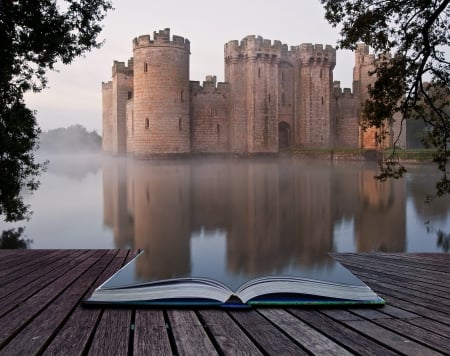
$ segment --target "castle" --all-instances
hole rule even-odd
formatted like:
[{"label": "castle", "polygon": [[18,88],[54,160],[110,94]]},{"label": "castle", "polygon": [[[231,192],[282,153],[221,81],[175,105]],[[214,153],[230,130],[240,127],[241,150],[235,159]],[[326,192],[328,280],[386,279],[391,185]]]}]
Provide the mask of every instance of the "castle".
[{"label": "castle", "polygon": [[[373,68],[374,56],[369,54],[369,46],[359,45],[355,53],[355,64],[353,78],[353,90],[346,88],[342,90],[339,82],[333,80],[333,72],[336,62],[336,50],[331,46],[304,44],[289,47],[279,41],[271,41],[258,36],[247,36],[241,42],[231,41],[224,45],[225,71],[225,83],[216,83],[216,76],[208,76],[203,83],[189,80],[190,41],[182,37],[170,35],[170,28],[153,33],[153,40],[149,35],[139,36],[133,40],[133,56],[127,63],[114,61],[112,72],[112,81],[102,84],[103,134],[103,150],[117,154],[128,153],[138,157],[194,153],[233,153],[242,154],[275,153],[281,149],[300,148],[377,148],[377,129],[362,130],[359,124],[359,116],[362,104],[367,98],[367,86],[375,80],[369,74]],[[383,141],[383,146],[390,146],[393,134]]]}]

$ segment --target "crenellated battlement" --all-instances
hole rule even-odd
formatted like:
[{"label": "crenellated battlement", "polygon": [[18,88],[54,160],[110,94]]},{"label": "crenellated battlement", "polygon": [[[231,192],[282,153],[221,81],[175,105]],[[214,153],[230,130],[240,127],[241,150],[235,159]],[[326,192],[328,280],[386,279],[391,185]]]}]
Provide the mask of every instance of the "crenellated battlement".
[{"label": "crenellated battlement", "polygon": [[333,84],[333,91],[335,98],[339,99],[340,98],[344,97],[345,98],[352,98],[355,96],[350,88],[344,88],[342,89],[340,85],[340,81],[334,81]]},{"label": "crenellated battlement", "polygon": [[358,43],[355,52],[355,64],[356,66],[363,65],[372,65],[374,62],[376,57],[374,54],[370,54],[369,46],[363,43]]},{"label": "crenellated battlement", "polygon": [[224,52],[225,58],[232,59],[241,57],[256,58],[261,57],[272,58],[274,57],[279,58],[288,54],[288,46],[277,40],[273,41],[266,39],[260,36],[250,35],[244,38],[240,42],[236,40],[230,41],[224,45]]},{"label": "crenellated battlement", "polygon": [[116,60],[113,62],[112,73],[113,76],[117,74],[117,73],[121,73],[127,75],[133,75],[133,58],[130,58],[127,64],[127,65],[123,62],[116,61]]},{"label": "crenellated battlement", "polygon": [[272,41],[264,38],[260,36],[250,35],[239,41],[235,40],[227,42],[224,47],[224,55],[226,60],[231,60],[241,58],[264,58],[273,60],[274,58],[278,59],[297,60],[304,64],[311,64],[311,63],[327,65],[334,69],[336,62],[336,49],[329,45],[324,46],[321,44],[314,45],[309,43],[289,47],[278,40]]},{"label": "crenellated battlement", "polygon": [[216,83],[216,76],[206,76],[205,80],[201,86],[199,81],[190,81],[190,89],[191,95],[214,94],[218,94],[223,95],[229,93],[229,83],[222,82]]},{"label": "crenellated battlement", "polygon": [[321,44],[316,44],[314,45],[310,43],[306,43],[299,45],[296,49],[298,60],[304,65],[313,64],[320,64],[329,66],[334,69],[336,62],[336,49],[329,45],[325,45],[325,47]]},{"label": "crenellated battlement", "polygon": [[109,82],[102,82],[102,90],[109,90],[113,88],[113,84],[112,81],[107,81]]},{"label": "crenellated battlement", "polygon": [[142,35],[133,39],[133,49],[143,48],[148,47],[159,47],[163,46],[168,47],[174,47],[184,49],[190,52],[190,41],[181,36],[173,35],[171,40],[170,28],[163,29],[165,30],[154,31],[152,40],[151,35]]}]

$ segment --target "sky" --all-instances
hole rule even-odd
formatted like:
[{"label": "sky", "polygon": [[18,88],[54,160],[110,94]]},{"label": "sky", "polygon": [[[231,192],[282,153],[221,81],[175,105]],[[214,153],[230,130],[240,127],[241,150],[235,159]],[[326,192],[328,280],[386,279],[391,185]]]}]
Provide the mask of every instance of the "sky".
[{"label": "sky", "polygon": [[[218,81],[224,81],[224,69],[223,48],[225,43],[231,40],[240,40],[249,35],[259,35],[267,39],[278,40],[291,46],[307,43],[329,44],[335,46],[339,38],[339,30],[331,27],[324,18],[324,10],[319,0],[229,0],[225,1],[203,0],[177,1],[171,0],[113,0],[114,11],[109,12],[102,23],[103,29],[99,37],[105,44],[99,49],[94,49],[68,66],[58,65],[57,72],[48,72],[48,88],[37,94],[31,93],[26,95],[26,104],[36,111],[39,126],[43,131],[77,124],[81,124],[90,131],[94,130],[102,134],[101,83],[111,80],[111,71],[113,60],[126,61],[132,56],[132,39],[140,35],[150,34],[161,29],[170,28],[172,34],[186,37],[191,43],[190,70],[190,80],[203,81],[206,75],[216,75]],[[354,56],[352,52],[337,50],[337,64],[334,71],[334,80],[341,80],[341,87],[351,87]]]}]

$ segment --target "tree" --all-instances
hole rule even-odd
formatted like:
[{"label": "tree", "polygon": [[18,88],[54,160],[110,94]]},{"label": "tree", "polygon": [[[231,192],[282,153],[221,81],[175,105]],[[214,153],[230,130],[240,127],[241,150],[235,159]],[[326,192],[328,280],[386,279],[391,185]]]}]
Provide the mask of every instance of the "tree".
[{"label": "tree", "polygon": [[94,131],[88,133],[87,129],[80,125],[73,125],[66,128],[60,128],[41,133],[40,138],[40,150],[52,153],[66,153],[89,152],[93,152],[100,151],[102,146],[102,138]]},{"label": "tree", "polygon": [[[450,115],[449,111],[450,85],[450,38],[448,34],[450,14],[449,0],[320,0],[326,11],[325,17],[334,26],[340,26],[341,38],[338,43],[340,48],[355,49],[358,42],[363,42],[372,47],[375,53],[379,55],[372,75],[377,76],[374,85],[369,88],[369,98],[364,105],[362,112],[362,119],[366,126],[374,126],[386,132],[393,121],[394,114],[401,113],[403,126],[404,120],[419,119],[424,121],[427,128],[423,140],[425,145],[437,148],[433,158],[442,174],[441,180],[436,185],[436,195],[450,194],[450,178],[447,166],[450,142]],[[397,138],[392,155],[382,162],[379,179],[384,180],[390,177],[400,177],[407,170],[395,159]]]},{"label": "tree", "polygon": [[110,0],[22,0],[18,1],[0,0],[0,31],[1,35],[0,56],[0,214],[7,221],[16,221],[29,217],[29,207],[24,204],[21,192],[25,189],[32,191],[38,188],[37,176],[45,169],[45,164],[35,162],[34,153],[38,146],[38,138],[40,131],[35,118],[35,113],[26,107],[23,101],[23,94],[28,91],[38,92],[45,88],[47,83],[46,72],[53,69],[56,63],[70,64],[76,56],[80,56],[94,48],[100,47],[102,43],[96,39],[101,30],[100,23],[112,6]]}]

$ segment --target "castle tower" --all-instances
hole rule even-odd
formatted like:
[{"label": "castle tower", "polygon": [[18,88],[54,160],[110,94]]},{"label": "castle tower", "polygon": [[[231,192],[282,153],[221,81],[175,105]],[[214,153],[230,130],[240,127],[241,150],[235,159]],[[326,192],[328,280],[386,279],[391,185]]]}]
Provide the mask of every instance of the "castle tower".
[{"label": "castle tower", "polygon": [[250,153],[263,152],[278,152],[278,121],[277,117],[278,99],[278,66],[280,59],[282,47],[281,42],[275,41],[273,45],[270,40],[266,40],[259,36],[248,36],[242,40],[240,46],[235,40],[225,44],[225,80],[230,83],[231,97],[232,102],[237,104],[232,110],[231,128],[232,132],[230,136],[239,138],[232,145],[232,150],[238,150],[246,147],[246,152]]},{"label": "castle tower", "polygon": [[301,44],[297,49],[300,72],[297,90],[297,124],[295,128],[295,141],[297,145],[305,147],[319,147],[328,148],[334,145],[333,139],[334,131],[332,116],[333,78],[333,72],[336,62],[336,50],[330,45],[323,46],[319,44],[314,45],[310,44]]},{"label": "castle tower", "polygon": [[123,62],[114,61],[112,71],[112,148],[112,152],[119,154],[127,152],[127,146],[126,107],[128,99],[131,98],[133,89],[133,64],[131,60],[128,66]]},{"label": "castle tower", "polygon": [[113,118],[113,90],[112,92],[113,85],[111,81],[106,83],[102,83],[102,147],[103,151],[108,152],[112,152],[113,148],[112,146]]},{"label": "castle tower", "polygon": [[[374,84],[377,78],[375,74],[369,74],[375,70],[375,57],[373,54],[369,54],[369,46],[362,44],[358,44],[355,54],[355,65],[353,73],[353,82],[354,92],[359,100],[360,104],[358,112],[359,117],[366,101],[369,97],[368,87]],[[360,148],[373,149],[384,148],[392,146],[393,142],[398,136],[401,131],[401,135],[397,144],[401,147],[406,147],[406,127],[401,128],[401,121],[402,117],[400,113],[396,113],[393,117],[393,121],[391,126],[386,128],[385,137],[383,142],[379,143],[379,135],[381,135],[381,129],[374,127],[365,128],[367,130],[360,129]],[[387,54],[385,58],[389,59],[390,54]],[[389,125],[388,120],[386,120],[386,125]]]},{"label": "castle tower", "polygon": [[[355,53],[355,66],[353,70],[353,92],[358,99],[360,104],[358,110],[358,117],[360,117],[362,109],[366,100],[369,99],[368,86],[374,84],[376,77],[370,75],[370,72],[374,70],[374,64],[375,56],[369,53],[369,46],[362,44],[358,44]],[[360,127],[359,140],[359,145],[361,148],[374,149],[378,147],[377,139],[378,135],[378,128],[372,127],[364,130]]]},{"label": "castle tower", "polygon": [[147,35],[133,39],[134,74],[134,92],[133,105],[134,111],[132,127],[134,127],[133,143],[135,155],[143,157],[152,155],[186,153],[190,152],[189,90],[189,66],[190,44],[188,40],[178,36],[170,37],[170,29],[165,29],[154,33],[153,40]]}]

